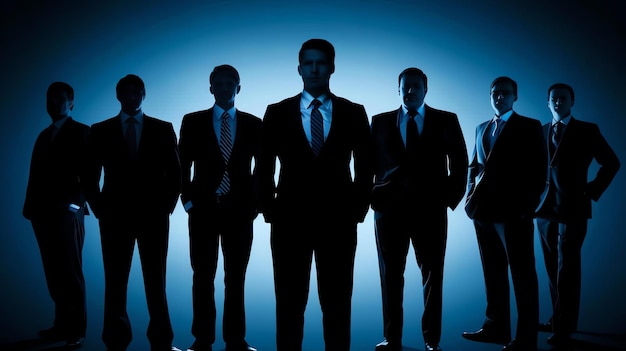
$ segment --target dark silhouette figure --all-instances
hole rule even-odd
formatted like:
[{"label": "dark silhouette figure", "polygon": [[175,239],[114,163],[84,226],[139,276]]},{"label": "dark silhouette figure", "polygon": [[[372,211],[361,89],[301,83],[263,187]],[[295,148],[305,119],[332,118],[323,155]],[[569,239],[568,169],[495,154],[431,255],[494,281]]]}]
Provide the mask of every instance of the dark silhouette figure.
[{"label": "dark silhouette figure", "polygon": [[[558,82],[548,88],[548,106],[552,114],[552,121],[543,126],[543,134],[546,147],[551,153],[547,164],[548,178],[537,213],[537,226],[539,231],[546,269],[548,274],[553,313],[552,317],[547,323],[539,325],[542,331],[555,332],[548,339],[548,343],[559,346],[569,343],[571,335],[577,328],[580,301],[581,269],[581,249],[587,230],[588,219],[592,217],[591,200],[597,201],[609,185],[620,167],[620,163],[615,153],[600,132],[599,128],[596,124],[582,121],[574,118],[571,113],[575,95],[572,87]],[[588,180],[589,166],[594,159],[600,166],[594,178]]]},{"label": "dark silhouette figure", "polygon": [[55,306],[55,316],[53,326],[39,332],[40,336],[53,340],[65,340],[68,347],[77,347],[82,344],[86,329],[86,314],[85,283],[82,268],[82,252],[85,234],[84,217],[88,212],[85,200],[86,148],[90,127],[74,120],[70,115],[74,105],[74,89],[65,82],[53,82],[47,90],[47,111],[53,123],[39,134],[33,150],[23,215],[31,222],[39,247],[48,289]]},{"label": "dark silhouette figure", "polygon": [[[517,83],[508,77],[498,77],[492,83],[490,88],[491,102],[496,117],[477,126],[475,136],[475,145],[469,169],[468,191],[465,208],[475,227],[484,275],[487,301],[486,318],[481,329],[475,332],[464,332],[462,336],[470,340],[505,344],[504,351],[532,351],[537,349],[538,301],[538,288],[534,252],[534,213],[545,185],[547,155],[542,136],[541,125],[538,120],[522,116],[513,111],[513,105],[517,98]],[[518,316],[515,337],[511,342],[509,283],[509,267],[513,285]]]},{"label": "dark silhouette figure", "polygon": [[[116,116],[93,125],[89,142],[91,166],[88,200],[95,216],[99,219],[105,279],[105,300],[102,339],[109,350],[125,350],[132,338],[131,326],[126,307],[127,297],[127,287],[135,242],[137,243],[141,263],[150,320],[147,332],[152,351],[177,350],[171,344],[173,337],[166,296],[166,267],[169,232],[169,216],[173,212],[180,192],[181,174],[175,133],[171,123],[145,115],[141,108],[145,95],[145,87],[141,78],[135,75],[127,75],[119,81],[116,87],[117,98],[121,105],[121,112]],[[99,187],[101,170],[104,170],[103,188]]]},{"label": "dark silhouette figure", "polygon": [[447,208],[455,209],[465,193],[468,168],[468,157],[465,141],[456,114],[431,108],[424,103],[427,90],[427,77],[419,68],[408,68],[400,73],[398,80],[398,90],[403,105],[398,109],[377,115],[372,118],[372,127],[375,183],[371,201],[374,212],[376,240],[379,258],[383,306],[384,341],[375,346],[377,351],[402,349],[404,273],[409,246],[412,242],[418,266],[421,270],[424,296],[424,311],[422,319],[422,332],[427,351],[438,350],[441,334],[443,269],[447,235]]},{"label": "dark silhouette figure", "polygon": [[[335,69],[334,61],[335,51],[331,43],[322,39],[312,39],[303,43],[299,53],[298,71],[304,83],[304,89],[302,93],[267,107],[263,122],[261,156],[257,165],[261,208],[266,222],[271,223],[271,241],[276,299],[277,351],[297,351],[302,349],[304,317],[308,296],[312,257],[315,257],[319,298],[323,316],[323,330],[326,350],[350,350],[351,306],[354,260],[356,247],[357,223],[362,222],[368,210],[372,182],[371,167],[371,139],[368,119],[363,106],[336,96],[329,91],[329,80]],[[276,185],[274,181],[277,158],[280,163],[279,181]],[[351,173],[351,160],[354,165],[354,174]]]},{"label": "dark silhouette figure", "polygon": [[210,92],[214,95],[215,103],[211,109],[191,113],[184,116],[181,127],[179,148],[183,175],[181,201],[189,217],[190,254],[193,271],[193,316],[192,333],[196,340],[189,350],[200,351],[211,350],[215,340],[216,312],[214,293],[215,287],[214,283],[218,260],[218,250],[220,239],[224,259],[225,281],[225,292],[223,320],[223,335],[227,351],[255,351],[245,340],[246,328],[244,301],[245,277],[253,239],[253,221],[257,215],[256,199],[252,167],[252,161],[258,154],[262,122],[260,118],[235,108],[235,98],[241,89],[239,74],[233,66],[222,65],[214,68],[210,76]]}]

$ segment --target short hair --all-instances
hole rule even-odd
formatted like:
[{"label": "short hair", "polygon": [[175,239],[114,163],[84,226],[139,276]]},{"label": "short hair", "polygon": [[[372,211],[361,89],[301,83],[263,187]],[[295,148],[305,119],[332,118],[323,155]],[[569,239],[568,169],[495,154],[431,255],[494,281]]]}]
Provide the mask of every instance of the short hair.
[{"label": "short hair", "polygon": [[407,68],[400,73],[398,77],[398,85],[400,85],[401,80],[403,76],[410,75],[416,75],[421,77],[423,81],[425,91],[426,89],[427,91],[427,77],[426,75],[421,69],[413,67],[409,67],[411,68]]},{"label": "short hair", "polygon": [[48,94],[52,92],[61,91],[65,92],[69,100],[72,101],[74,100],[74,91],[72,87],[68,84],[64,82],[57,81],[50,84],[47,90]]},{"label": "short hair", "polygon": [[555,83],[548,88],[548,93],[547,91],[548,96],[548,100],[550,98],[550,94],[552,90],[557,89],[566,89],[569,91],[571,99],[573,102],[575,99],[575,94],[573,89],[570,85],[563,83]]},{"label": "short hair", "polygon": [[143,81],[139,76],[133,74],[129,74],[119,80],[116,86],[116,92],[119,93],[122,87],[131,85],[137,87],[141,89],[144,95],[145,95],[145,85]]},{"label": "short hair", "polygon": [[517,83],[511,78],[506,76],[502,76],[493,80],[492,84],[491,82],[490,91],[496,84],[503,83],[509,83],[512,85],[513,91],[514,96],[517,96],[518,88]]},{"label": "short hair", "polygon": [[299,62],[301,62],[303,56],[303,52],[306,50],[313,49],[322,51],[326,56],[334,67],[335,51],[334,46],[329,42],[327,40],[314,38],[308,40],[303,43],[299,52]]},{"label": "short hair", "polygon": [[224,64],[225,65],[220,65],[215,67],[211,73],[209,79],[210,77],[210,82],[212,85],[214,78],[215,75],[221,73],[229,75],[235,79],[238,85],[240,82],[240,77],[238,72],[234,67],[230,65]]}]

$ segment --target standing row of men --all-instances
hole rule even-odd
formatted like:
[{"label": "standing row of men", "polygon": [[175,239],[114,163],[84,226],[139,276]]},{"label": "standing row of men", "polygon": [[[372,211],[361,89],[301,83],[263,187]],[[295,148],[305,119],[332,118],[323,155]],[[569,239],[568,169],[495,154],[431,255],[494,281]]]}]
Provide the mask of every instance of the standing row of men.
[{"label": "standing row of men", "polygon": [[[39,135],[33,153],[24,214],[32,222],[41,252],[49,290],[56,307],[54,326],[41,332],[43,337],[64,339],[70,347],[80,347],[86,326],[85,299],[81,260],[86,201],[99,221],[105,273],[105,307],[102,339],[109,350],[125,350],[133,337],[126,308],[127,285],[135,242],[139,251],[150,318],[147,335],[153,351],[175,350],[165,290],[169,218],[179,196],[189,219],[190,253],[193,272],[193,344],[188,351],[211,351],[216,337],[215,279],[220,243],[224,259],[225,285],[223,336],[227,351],[256,351],[246,341],[244,297],[245,276],[253,238],[252,224],[259,211],[270,225],[276,301],[276,347],[278,351],[302,350],[304,319],[313,257],[315,261],[326,351],[349,350],[354,261],[358,226],[372,206],[381,279],[384,341],[375,346],[376,351],[402,350],[404,273],[408,249],[412,243],[424,286],[423,336],[426,351],[440,350],[443,270],[447,235],[447,208],[454,210],[467,192],[465,210],[475,225],[487,292],[486,320],[478,331],[462,333],[466,339],[503,344],[506,351],[537,350],[538,298],[533,245],[533,217],[537,218],[550,284],[554,315],[546,327],[555,333],[547,341],[564,345],[577,327],[580,284],[580,253],[592,200],[597,200],[610,183],[621,164],[595,125],[570,117],[575,94],[568,85],[558,84],[548,89],[548,103],[555,121],[546,125],[512,111],[517,97],[517,83],[508,77],[498,77],[489,88],[495,117],[477,127],[474,151],[469,161],[465,141],[456,114],[426,106],[427,77],[419,68],[409,68],[400,73],[397,86],[403,105],[396,110],[374,116],[370,125],[364,107],[330,93],[329,80],[334,71],[335,48],[326,40],[310,39],[300,48],[298,70],[304,85],[302,93],[267,107],[264,120],[235,108],[235,98],[241,89],[238,71],[229,65],[216,66],[210,77],[210,91],[216,100],[212,108],[184,115],[178,143],[171,123],[144,115],[141,106],[146,94],[142,79],[131,74],[121,79],[116,88],[122,111],[116,116],[88,127],[69,118],[73,103],[73,89],[65,83],[53,83],[48,90],[48,110],[54,124]],[[518,313],[517,332],[511,338],[508,272],[510,267]],[[594,180],[587,181],[587,171],[593,158],[602,166]]]}]

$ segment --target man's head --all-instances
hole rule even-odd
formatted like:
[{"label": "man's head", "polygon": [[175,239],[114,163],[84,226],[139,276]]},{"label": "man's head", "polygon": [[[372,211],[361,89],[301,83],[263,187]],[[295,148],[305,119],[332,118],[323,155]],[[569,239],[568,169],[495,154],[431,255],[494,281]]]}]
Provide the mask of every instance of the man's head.
[{"label": "man's head", "polygon": [[513,105],[517,98],[517,83],[513,79],[503,76],[495,79],[491,84],[490,90],[491,104],[497,116],[500,116],[513,109]]},{"label": "man's head", "polygon": [[122,111],[131,116],[136,114],[141,108],[143,101],[145,98],[145,86],[143,80],[135,74],[129,74],[119,80],[116,86],[116,90],[117,98],[121,105]]},{"label": "man's head", "polygon": [[320,95],[329,91],[329,84],[330,76],[334,73],[335,67],[334,61],[335,57],[335,51],[333,45],[329,42],[323,39],[310,39],[302,44],[299,54],[299,59],[298,72],[302,78],[304,85],[304,89],[315,97]]},{"label": "man's head", "polygon": [[48,87],[46,95],[47,99],[46,103],[47,111],[54,122],[64,117],[69,115],[74,105],[74,90],[69,84],[62,82],[54,82]]},{"label": "man's head", "polygon": [[233,66],[227,65],[221,65],[214,68],[210,75],[210,91],[214,96],[216,104],[226,110],[234,106],[235,96],[240,92],[240,77],[238,71]]},{"label": "man's head", "polygon": [[404,105],[409,110],[417,110],[424,102],[427,91],[427,77],[423,71],[417,68],[412,67],[404,70],[398,75],[398,91]]},{"label": "man's head", "polygon": [[548,106],[552,114],[554,119],[560,120],[570,115],[571,113],[571,109],[574,104],[575,96],[574,91],[572,87],[566,84],[562,83],[557,83],[550,86],[548,90]]}]

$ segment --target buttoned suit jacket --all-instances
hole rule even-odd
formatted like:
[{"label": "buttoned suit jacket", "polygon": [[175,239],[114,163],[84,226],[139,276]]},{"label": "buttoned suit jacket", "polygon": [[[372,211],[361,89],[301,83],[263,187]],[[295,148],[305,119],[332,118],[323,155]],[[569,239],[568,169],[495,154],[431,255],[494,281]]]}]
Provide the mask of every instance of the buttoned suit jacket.
[{"label": "buttoned suit jacket", "polygon": [[[615,153],[602,135],[597,124],[578,120],[572,117],[566,128],[561,140],[547,164],[548,177],[537,212],[538,216],[561,220],[583,218],[591,218],[592,214],[591,200],[598,201],[601,196],[610,184],[620,167],[620,163]],[[544,142],[548,150],[552,147],[551,134],[552,124],[548,123],[543,126]],[[596,175],[589,181],[588,176],[588,170],[594,159],[599,165]]]},{"label": "buttoned suit jacket", "polygon": [[88,213],[85,203],[85,182],[87,170],[87,159],[86,148],[90,127],[74,120],[70,117],[57,132],[56,136],[51,142],[51,132],[49,128],[43,130],[39,135],[34,146],[31,159],[28,182],[23,210],[23,216],[28,219],[32,219],[67,212],[71,203],[81,206]]},{"label": "buttoned suit jacket", "polygon": [[[228,169],[230,183],[229,200],[229,207],[244,216],[251,219],[256,218],[257,212],[254,172],[252,168],[252,160],[258,156],[262,123],[261,119],[251,114],[236,110],[236,127],[231,156],[227,164],[223,159],[213,121],[213,108],[206,110],[189,113],[183,117],[180,134],[179,148],[182,170],[182,187],[181,200],[183,204],[190,201],[195,208],[210,208],[215,205],[215,194],[220,184],[225,170]],[[192,163],[194,171],[192,176],[191,171]]]},{"label": "buttoned suit jacket", "polygon": [[371,205],[375,211],[384,212],[405,208],[449,207],[454,210],[465,194],[468,169],[468,157],[465,141],[456,114],[435,109],[426,104],[423,127],[419,139],[419,152],[416,159],[409,160],[398,123],[402,108],[373,116],[371,125],[373,142],[375,184],[372,193]]},{"label": "buttoned suit jacket", "polygon": [[[314,154],[304,131],[300,108],[301,93],[297,95],[268,106],[263,121],[261,148],[261,154],[258,165],[258,173],[260,204],[265,220],[270,223],[284,219],[298,219],[323,218],[344,223],[357,223],[363,221],[369,208],[369,197],[372,183],[371,160],[371,139],[369,123],[364,107],[329,93],[333,105],[331,127],[318,157]],[[273,179],[277,158],[280,163],[280,171],[277,185]],[[353,162],[354,175],[351,170]]]},{"label": "buttoned suit jacket", "polygon": [[[121,119],[119,115],[92,125],[89,141],[90,177],[88,201],[96,217],[100,219],[110,216],[133,216],[168,215],[172,213],[176,205],[181,187],[181,173],[176,136],[172,123],[144,115],[142,128],[137,150],[136,159],[132,160],[123,132]],[[102,189],[100,185],[101,170],[105,170]]]},{"label": "buttoned suit jacket", "polygon": [[468,189],[465,208],[467,215],[472,219],[492,221],[503,221],[523,217],[532,218],[539,203],[540,197],[546,183],[546,171],[547,153],[543,139],[541,124],[538,120],[522,116],[514,112],[505,124],[488,155],[484,153],[484,135],[490,124],[489,120],[477,126],[475,134],[476,138],[468,175]]}]

